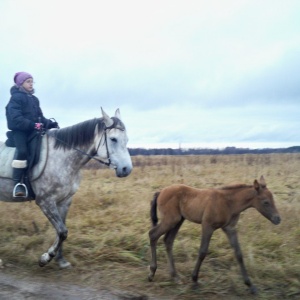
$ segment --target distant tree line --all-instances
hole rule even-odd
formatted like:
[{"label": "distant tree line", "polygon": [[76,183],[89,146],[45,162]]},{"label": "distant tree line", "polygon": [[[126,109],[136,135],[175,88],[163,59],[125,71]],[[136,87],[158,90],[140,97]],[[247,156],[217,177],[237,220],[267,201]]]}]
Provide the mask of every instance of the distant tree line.
[{"label": "distant tree line", "polygon": [[300,153],[300,146],[292,146],[294,147],[282,148],[271,148],[255,149],[245,148],[227,147],[223,149],[195,148],[188,149],[184,149],[178,148],[179,149],[165,148],[158,149],[154,148],[152,149],[138,148],[129,148],[129,152],[131,156],[144,155],[144,156],[151,155],[219,155],[242,154],[259,154],[282,153]]}]

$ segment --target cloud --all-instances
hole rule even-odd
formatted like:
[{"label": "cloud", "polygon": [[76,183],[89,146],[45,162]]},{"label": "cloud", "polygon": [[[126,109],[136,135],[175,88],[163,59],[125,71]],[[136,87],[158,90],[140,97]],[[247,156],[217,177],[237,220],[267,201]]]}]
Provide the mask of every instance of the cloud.
[{"label": "cloud", "polygon": [[136,143],[199,142],[244,142],[248,143],[282,141],[299,144],[299,80],[300,20],[298,16],[300,5],[298,1],[231,1],[153,1],[149,2],[135,1],[90,1],[80,2],[55,0],[46,3],[36,0],[28,1],[18,0],[13,2],[5,0],[0,3],[1,70],[0,88],[3,101],[3,112],[0,116],[0,133],[3,137],[6,125],[4,107],[7,102],[14,72],[24,70],[34,74],[36,92],[46,117],[55,117],[63,127],[71,125],[100,115],[101,106],[111,115],[119,106],[130,135],[130,141]]}]

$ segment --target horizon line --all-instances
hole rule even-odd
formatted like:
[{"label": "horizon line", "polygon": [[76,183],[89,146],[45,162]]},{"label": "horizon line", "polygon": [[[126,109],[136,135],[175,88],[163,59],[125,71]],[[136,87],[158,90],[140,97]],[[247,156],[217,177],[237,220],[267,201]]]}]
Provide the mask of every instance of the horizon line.
[{"label": "horizon line", "polygon": [[298,143],[284,142],[277,142],[271,143],[261,142],[247,143],[243,142],[231,143],[226,143],[221,143],[134,143],[130,144],[130,142],[127,147],[133,149],[141,148],[144,149],[224,149],[229,148],[252,149],[282,149],[300,146],[300,142]]}]

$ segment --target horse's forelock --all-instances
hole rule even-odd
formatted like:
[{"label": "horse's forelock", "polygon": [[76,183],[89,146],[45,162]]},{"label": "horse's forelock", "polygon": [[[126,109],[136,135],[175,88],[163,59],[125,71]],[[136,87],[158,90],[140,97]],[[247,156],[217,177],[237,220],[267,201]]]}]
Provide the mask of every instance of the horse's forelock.
[{"label": "horse's forelock", "polygon": [[116,128],[121,130],[125,130],[125,126],[123,122],[119,119],[115,117],[112,117],[112,119],[114,122],[112,126],[112,128]]}]

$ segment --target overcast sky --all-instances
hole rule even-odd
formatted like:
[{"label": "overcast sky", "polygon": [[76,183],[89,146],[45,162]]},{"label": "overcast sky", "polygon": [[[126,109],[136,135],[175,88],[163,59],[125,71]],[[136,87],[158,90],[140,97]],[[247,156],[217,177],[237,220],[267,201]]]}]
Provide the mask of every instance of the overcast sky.
[{"label": "overcast sky", "polygon": [[111,117],[119,107],[129,135],[129,147],[158,145],[191,145],[219,147],[224,146],[263,147],[300,146],[300,0],[203,1],[175,0],[80,1],[0,0],[0,93],[1,97],[0,140],[4,141],[6,129],[5,107],[9,99],[14,73],[25,70],[33,75],[35,83],[35,95],[39,98],[44,115],[48,118],[54,117],[63,128],[101,115],[101,105]]}]

